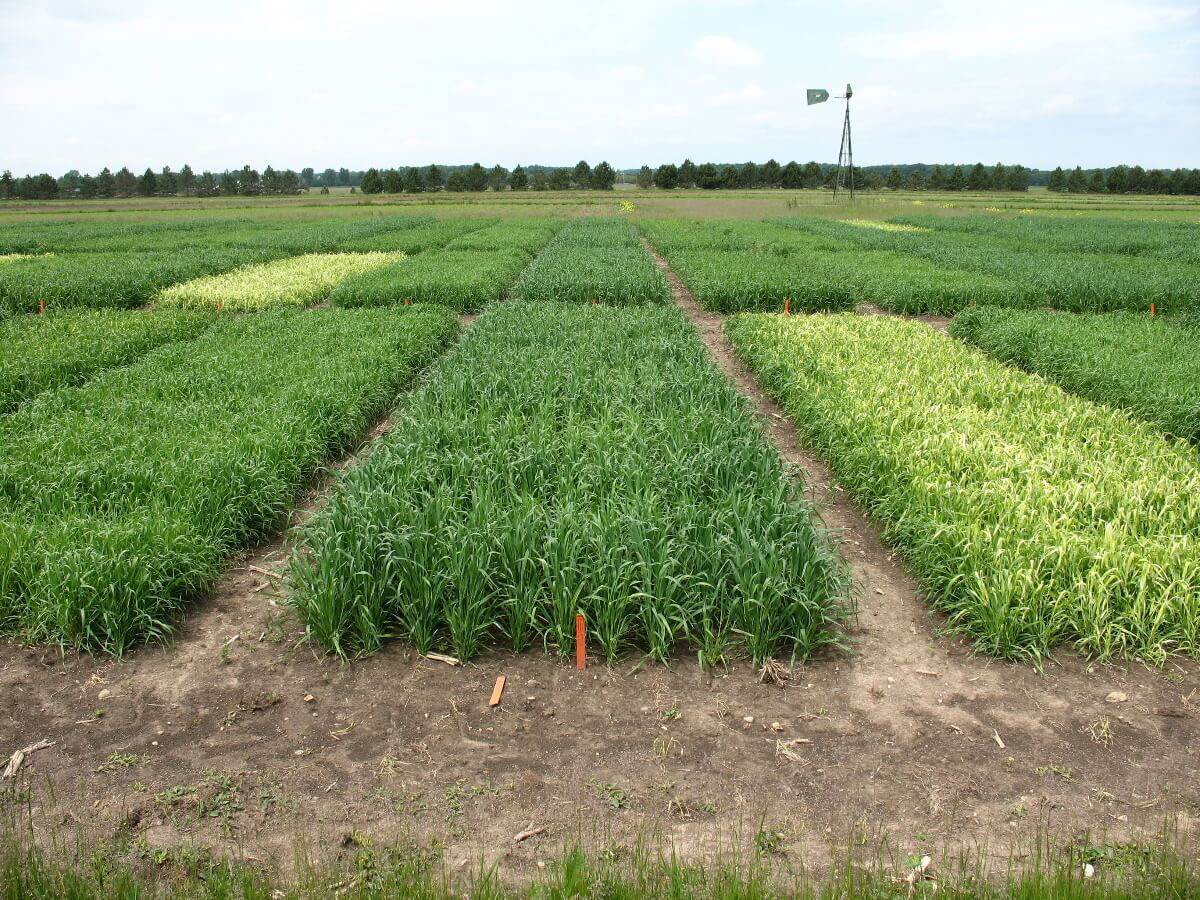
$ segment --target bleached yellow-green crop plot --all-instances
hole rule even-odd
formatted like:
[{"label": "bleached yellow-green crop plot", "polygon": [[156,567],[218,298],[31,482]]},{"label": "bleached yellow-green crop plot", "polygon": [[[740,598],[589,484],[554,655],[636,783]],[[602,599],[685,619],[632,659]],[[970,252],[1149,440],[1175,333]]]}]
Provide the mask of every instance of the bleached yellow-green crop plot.
[{"label": "bleached yellow-green crop plot", "polygon": [[277,306],[307,306],[321,301],[344,280],[405,259],[404,252],[369,252],[357,253],[308,254],[245,267],[225,273],[194,279],[165,288],[158,294],[158,301],[164,305],[197,308],[215,308],[220,304],[231,310],[257,310]]}]

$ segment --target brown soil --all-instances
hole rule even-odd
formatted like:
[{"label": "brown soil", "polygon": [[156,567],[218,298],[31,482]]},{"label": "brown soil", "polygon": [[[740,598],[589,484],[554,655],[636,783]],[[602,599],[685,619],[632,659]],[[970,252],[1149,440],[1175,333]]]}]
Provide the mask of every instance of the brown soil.
[{"label": "brown soil", "polygon": [[[15,784],[26,786],[37,829],[80,826],[101,835],[127,834],[147,846],[201,845],[287,869],[298,846],[321,856],[353,853],[352,832],[381,844],[442,845],[451,867],[496,860],[506,878],[532,874],[538,860],[576,839],[599,849],[653,834],[687,857],[749,844],[761,823],[784,834],[790,864],[822,869],[834,847],[884,828],[898,852],[920,852],[980,840],[1006,858],[1010,843],[1046,820],[1067,840],[1106,830],[1111,841],[1158,831],[1167,817],[1187,827],[1200,810],[1193,746],[1200,735],[1200,681],[1195,664],[1173,661],[1159,672],[1137,664],[1091,665],[1067,653],[1038,670],[974,656],[922,604],[917,585],[880,539],[880,532],[819,461],[802,449],[794,429],[733,356],[718,317],[701,309],[669,270],[676,301],[693,320],[717,363],[750,399],[768,437],[805,473],[811,494],[852,569],[859,604],[852,651],[812,661],[783,686],[760,684],[746,662],[707,674],[686,658],[669,668],[635,659],[578,672],[556,657],[492,652],[460,668],[424,659],[398,643],[350,665],[324,656],[306,643],[274,577],[291,551],[287,535],[237,557],[211,597],[195,604],[173,646],[147,648],[115,661],[0,643],[0,753],[48,738],[55,745],[30,754]],[[508,677],[503,703],[490,709],[487,699],[498,674]],[[328,483],[303,501],[297,519],[317,507]],[[514,836],[532,825],[548,831],[515,845]],[[1125,702],[1105,702],[1113,690],[1125,693]]]},{"label": "brown soil", "polygon": [[865,302],[858,305],[856,312],[866,315],[887,316],[910,319],[922,322],[937,330],[944,332],[948,331],[952,318],[935,314],[924,314],[906,315],[886,310],[872,303]]}]

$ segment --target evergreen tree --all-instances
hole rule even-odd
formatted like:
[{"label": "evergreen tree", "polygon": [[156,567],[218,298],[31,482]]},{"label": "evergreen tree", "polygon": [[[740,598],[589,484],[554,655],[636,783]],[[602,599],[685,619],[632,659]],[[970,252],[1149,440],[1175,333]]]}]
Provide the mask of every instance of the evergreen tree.
[{"label": "evergreen tree", "polygon": [[93,199],[96,195],[96,179],[90,175],[85,175],[80,179],[79,196],[86,199]]},{"label": "evergreen tree", "polygon": [[592,172],[591,187],[598,190],[612,190],[616,179],[616,173],[607,161],[601,161]]},{"label": "evergreen tree", "polygon": [[739,187],[740,175],[738,168],[732,165],[726,165],[720,169],[716,187],[718,188],[733,189]]},{"label": "evergreen tree", "polygon": [[902,185],[902,178],[900,170],[897,166],[892,166],[889,171],[886,180],[886,186],[892,190],[899,190]]},{"label": "evergreen tree", "polygon": [[209,197],[216,196],[219,190],[216,179],[212,172],[206,170],[202,173],[197,182],[196,194],[200,197]]},{"label": "evergreen tree", "polygon": [[992,170],[990,177],[990,188],[995,191],[1001,191],[1009,189],[1008,171],[1002,163],[998,162]]},{"label": "evergreen tree", "polygon": [[316,177],[313,167],[304,167],[300,173],[300,177],[306,187],[310,187],[314,186]]},{"label": "evergreen tree", "polygon": [[703,163],[696,169],[696,185],[702,189],[709,190],[713,190],[720,186],[720,174],[714,163]]},{"label": "evergreen tree", "polygon": [[674,189],[679,182],[679,169],[672,163],[667,163],[659,166],[654,175],[654,185],[660,189],[667,190]]},{"label": "evergreen tree", "polygon": [[534,174],[532,178],[532,189],[536,191],[543,191],[547,190],[547,177],[544,168],[539,168]]},{"label": "evergreen tree", "polygon": [[752,161],[748,161],[741,166],[737,173],[737,186],[743,188],[751,189],[759,187],[761,183],[761,175],[758,166]]},{"label": "evergreen tree", "polygon": [[421,171],[418,167],[413,166],[406,169],[403,178],[403,188],[405,192],[412,194],[420,193],[424,190],[425,186]]},{"label": "evergreen tree", "polygon": [[112,173],[108,167],[104,167],[96,178],[96,196],[100,198],[108,198],[113,197],[116,189],[115,179]]},{"label": "evergreen tree", "polygon": [[16,184],[14,179],[10,170],[5,170],[0,176],[0,199],[10,199],[15,197],[16,191]]},{"label": "evergreen tree", "polygon": [[948,177],[946,185],[946,189],[952,191],[962,191],[966,186],[966,178],[964,170],[961,166],[955,166]]},{"label": "evergreen tree", "polygon": [[220,180],[220,194],[226,196],[236,195],[238,193],[239,185],[237,176],[228,170],[222,173]]},{"label": "evergreen tree", "polygon": [[814,189],[820,187],[824,179],[824,173],[820,164],[811,160],[803,166],[801,173],[801,182],[800,187]]},{"label": "evergreen tree", "polygon": [[466,177],[462,171],[457,170],[450,173],[446,180],[445,187],[448,192],[464,192],[467,188],[467,181]]},{"label": "evergreen tree", "polygon": [[169,166],[164,166],[161,173],[158,178],[157,189],[159,194],[165,196],[175,196],[178,192],[178,183],[176,175],[172,171]]},{"label": "evergreen tree", "polygon": [[1083,193],[1086,189],[1086,180],[1083,172],[1081,168],[1077,166],[1070,174],[1067,179],[1066,186],[1067,191],[1071,193]]},{"label": "evergreen tree", "polygon": [[976,163],[972,169],[966,184],[967,189],[973,191],[984,191],[989,189],[990,185],[990,180],[986,169],[982,163]]},{"label": "evergreen tree", "polygon": [[519,164],[512,170],[508,180],[510,189],[514,191],[524,191],[528,186],[528,177],[524,167]]},{"label": "evergreen tree", "polygon": [[248,196],[259,196],[262,192],[262,186],[261,179],[258,172],[246,164],[237,177],[238,187],[238,194]]},{"label": "evergreen tree", "polygon": [[926,179],[919,169],[914,169],[910,174],[908,180],[908,186],[909,190],[917,191],[924,190],[926,186]]},{"label": "evergreen tree", "polygon": [[179,194],[186,196],[195,196],[197,192],[196,187],[196,177],[189,164],[184,164],[178,175],[177,184]]},{"label": "evergreen tree", "polygon": [[431,164],[427,169],[425,173],[425,180],[426,190],[431,191],[438,191],[442,189],[445,179],[441,169],[435,164]]},{"label": "evergreen tree", "polygon": [[561,191],[569,189],[571,185],[572,175],[572,170],[565,168],[554,168],[549,175],[549,186],[551,190]]},{"label": "evergreen tree", "polygon": [[696,186],[698,178],[697,166],[689,159],[685,159],[678,169],[678,185],[683,188],[692,188]]},{"label": "evergreen tree", "polygon": [[780,165],[773,157],[763,165],[761,175],[763,185],[769,188],[775,188],[780,186],[782,174]]},{"label": "evergreen tree", "polygon": [[946,176],[942,165],[935,165],[931,170],[928,183],[930,189],[937,191],[944,190],[946,186]]},{"label": "evergreen tree", "polygon": [[584,160],[580,160],[574,168],[571,180],[575,187],[583,189],[591,187],[592,177],[591,169],[588,163]]},{"label": "evergreen tree", "polygon": [[1063,192],[1066,188],[1066,176],[1061,166],[1055,168],[1048,178],[1047,189],[1054,192]]},{"label": "evergreen tree", "polygon": [[386,172],[382,173],[381,179],[382,185],[382,192],[390,194],[398,194],[402,192],[403,188],[403,181],[401,173],[396,168],[389,168]]},{"label": "evergreen tree", "polygon": [[804,169],[794,160],[786,164],[781,171],[781,184],[784,189],[798,189],[804,186]]},{"label": "evergreen tree", "polygon": [[338,172],[337,178],[340,185],[346,186],[350,185],[352,180],[350,171],[346,168],[341,168]]},{"label": "evergreen tree", "polygon": [[637,177],[636,182],[639,189],[649,189],[652,185],[654,181],[654,176],[652,171],[649,166],[643,164],[640,168]]},{"label": "evergreen tree", "polygon": [[151,197],[156,193],[157,187],[157,178],[152,169],[147,168],[143,174],[137,181],[137,192],[144,197]]},{"label": "evergreen tree", "polygon": [[1006,178],[1006,186],[1007,190],[1024,192],[1028,190],[1029,184],[1029,170],[1023,166],[1018,164],[1009,169]]},{"label": "evergreen tree", "polygon": [[372,167],[365,172],[361,183],[361,189],[363,194],[374,194],[383,192],[383,180],[380,174],[376,168]]},{"label": "evergreen tree", "polygon": [[1091,174],[1088,180],[1087,189],[1087,193],[1102,193],[1106,192],[1105,173],[1103,169],[1096,169]]},{"label": "evergreen tree", "polygon": [[481,192],[486,190],[488,185],[488,172],[477,162],[470,167],[465,176],[465,180],[466,190],[474,192]]}]

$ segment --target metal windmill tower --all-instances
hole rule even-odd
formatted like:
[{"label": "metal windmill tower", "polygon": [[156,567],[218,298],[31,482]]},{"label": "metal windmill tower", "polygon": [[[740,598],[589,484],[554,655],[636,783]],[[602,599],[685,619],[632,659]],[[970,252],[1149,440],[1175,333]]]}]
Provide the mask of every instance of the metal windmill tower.
[{"label": "metal windmill tower", "polygon": [[[836,202],[839,191],[848,192],[850,201],[854,199],[855,189],[854,180],[850,112],[850,100],[853,95],[851,84],[846,84],[846,93],[835,98],[846,100],[843,129],[838,158],[838,165],[835,179],[833,197]],[[811,89],[807,91],[807,105],[825,102],[830,98],[828,91]]]}]

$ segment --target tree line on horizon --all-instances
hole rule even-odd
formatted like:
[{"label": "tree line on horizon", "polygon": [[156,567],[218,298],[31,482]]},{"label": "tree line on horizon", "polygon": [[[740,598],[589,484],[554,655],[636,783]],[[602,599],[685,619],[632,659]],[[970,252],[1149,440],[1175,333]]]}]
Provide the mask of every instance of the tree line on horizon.
[{"label": "tree line on horizon", "polygon": [[[57,178],[46,173],[15,178],[7,169],[0,177],[0,199],[41,200],[62,198],[95,199],[167,196],[202,197],[284,195],[315,189],[327,194],[331,187],[347,187],[367,194],[390,193],[574,190],[609,190],[619,181],[647,189],[814,189],[833,187],[837,167],[828,163],[796,162],[695,163],[687,158],[681,163],[617,171],[605,160],[593,167],[581,159],[574,167],[526,166],[484,168],[481,164],[416,166],[356,171],[344,168],[277,170],[269,165],[260,173],[248,164],[239,170],[195,173],[186,163],[177,173],[165,165],[159,173],[149,168],[138,177],[126,166],[114,173],[106,167],[96,176],[72,170]],[[1157,169],[1120,165],[1106,169],[1040,170],[1000,163],[990,168],[978,162],[972,166],[949,164],[916,164],[854,167],[854,186],[860,190],[1025,191],[1031,185],[1045,186],[1052,191],[1068,193],[1200,194],[1200,169]]]}]

